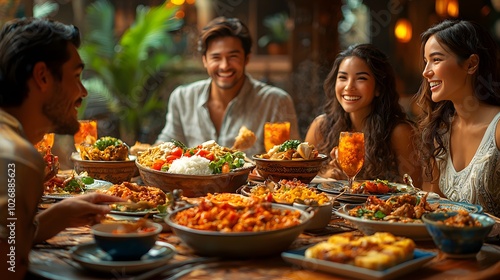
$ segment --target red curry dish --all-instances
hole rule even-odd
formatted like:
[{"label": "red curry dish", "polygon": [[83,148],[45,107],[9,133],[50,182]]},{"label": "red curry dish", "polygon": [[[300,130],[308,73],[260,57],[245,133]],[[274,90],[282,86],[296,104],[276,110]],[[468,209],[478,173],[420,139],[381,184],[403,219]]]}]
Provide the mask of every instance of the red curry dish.
[{"label": "red curry dish", "polygon": [[267,203],[263,204],[253,204],[244,208],[234,207],[227,203],[219,204],[214,204],[207,200],[202,200],[199,205],[179,212],[171,219],[177,224],[194,229],[211,231],[226,232],[256,232],[276,230],[291,227],[301,223],[300,218],[301,214],[299,210],[280,209],[272,208],[272,205]]}]

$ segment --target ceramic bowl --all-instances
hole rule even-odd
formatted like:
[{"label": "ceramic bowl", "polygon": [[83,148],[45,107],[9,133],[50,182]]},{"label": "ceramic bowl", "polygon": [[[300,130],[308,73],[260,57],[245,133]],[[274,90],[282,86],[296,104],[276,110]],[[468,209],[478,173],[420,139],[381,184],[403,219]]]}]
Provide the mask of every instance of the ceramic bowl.
[{"label": "ceramic bowl", "polygon": [[319,172],[323,162],[327,159],[327,155],[320,154],[318,158],[307,160],[278,160],[264,159],[260,158],[260,155],[255,155],[251,158],[255,161],[257,173],[264,179],[270,179],[278,183],[282,179],[292,180],[295,178],[306,184],[311,182],[312,180]]},{"label": "ceramic bowl", "polygon": [[294,202],[292,206],[310,213],[314,215],[313,216],[306,226],[305,230],[316,230],[325,228],[331,220],[333,208],[333,203],[331,202],[317,206],[311,206],[299,203]]},{"label": "ceramic bowl", "polygon": [[430,213],[422,215],[422,219],[436,246],[443,252],[452,257],[475,256],[480,250],[485,240],[495,223],[493,219],[485,215],[479,214],[468,214],[473,218],[481,223],[482,226],[478,227],[460,227],[444,225],[444,224],[440,222],[458,214],[458,212],[447,212],[445,213]]},{"label": "ceramic bowl", "polygon": [[290,206],[277,204],[272,204],[272,208],[300,211],[301,215],[300,217],[301,223],[297,225],[276,230],[253,232],[222,232],[194,229],[177,224],[174,219],[176,214],[184,209],[177,210],[171,213],[165,218],[165,222],[169,225],[172,230],[181,240],[198,254],[204,256],[210,256],[226,258],[254,258],[274,255],[278,255],[289,248],[292,243],[306,227],[312,215],[305,211]]},{"label": "ceramic bowl", "polygon": [[150,250],[155,244],[158,234],[162,231],[162,227],[160,224],[151,222],[146,222],[146,227],[153,229],[147,232],[117,233],[112,232],[122,227],[131,224],[115,223],[97,224],[93,226],[91,230],[97,246],[111,256],[115,260],[121,261],[134,260],[138,260]]},{"label": "ceramic bowl", "polygon": [[137,168],[135,164],[136,156],[130,156],[129,155],[130,159],[125,161],[102,161],[82,160],[78,153],[72,153],[71,159],[74,164],[74,168],[77,173],[82,173],[80,172],[86,171],[91,178],[107,181],[115,184],[119,184],[126,181],[130,181],[132,177],[134,177],[137,172]]},{"label": "ceramic bowl", "polygon": [[182,189],[182,195],[188,197],[199,197],[204,196],[209,193],[222,193],[227,192],[234,193],[240,187],[246,183],[250,172],[255,166],[255,165],[246,162],[243,167],[235,169],[228,173],[209,175],[192,175],[168,173],[151,169],[136,162],[141,178],[146,185],[157,187],[167,192],[171,192],[175,189]]}]

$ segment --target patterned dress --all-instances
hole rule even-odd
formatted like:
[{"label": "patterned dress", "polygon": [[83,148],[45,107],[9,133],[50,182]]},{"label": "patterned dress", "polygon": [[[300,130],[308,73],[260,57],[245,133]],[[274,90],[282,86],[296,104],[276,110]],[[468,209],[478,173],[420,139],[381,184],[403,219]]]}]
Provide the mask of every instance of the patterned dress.
[{"label": "patterned dress", "polygon": [[[489,125],[477,150],[469,165],[459,172],[455,170],[450,153],[449,152],[439,161],[440,172],[439,187],[443,194],[452,201],[465,202],[482,205],[485,211],[500,218],[500,150],[497,149],[495,138],[495,130],[500,117],[500,113],[498,113]],[[449,144],[449,133],[445,143],[448,151],[450,151]]]}]

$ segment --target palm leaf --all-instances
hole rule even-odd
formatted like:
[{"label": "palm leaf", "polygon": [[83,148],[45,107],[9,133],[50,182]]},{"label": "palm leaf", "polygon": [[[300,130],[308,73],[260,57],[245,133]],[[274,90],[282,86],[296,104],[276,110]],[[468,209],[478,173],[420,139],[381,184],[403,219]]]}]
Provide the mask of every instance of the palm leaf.
[{"label": "palm leaf", "polygon": [[[135,134],[141,126],[140,122],[152,112],[163,108],[164,104],[158,99],[157,88],[153,89],[146,87],[148,81],[154,77],[168,65],[172,57],[169,52],[173,45],[173,41],[169,32],[182,27],[182,21],[174,18],[177,7],[167,7],[163,4],[155,7],[138,6],[136,10],[136,19],[132,26],[126,30],[120,38],[115,38],[113,22],[115,8],[106,0],[95,1],[87,10],[87,31],[80,52],[90,76],[100,80],[112,97],[104,99],[111,104],[108,106],[122,118],[121,128],[127,128]],[[97,87],[97,83],[93,82],[93,86]],[[96,94],[90,91],[89,94]]]}]

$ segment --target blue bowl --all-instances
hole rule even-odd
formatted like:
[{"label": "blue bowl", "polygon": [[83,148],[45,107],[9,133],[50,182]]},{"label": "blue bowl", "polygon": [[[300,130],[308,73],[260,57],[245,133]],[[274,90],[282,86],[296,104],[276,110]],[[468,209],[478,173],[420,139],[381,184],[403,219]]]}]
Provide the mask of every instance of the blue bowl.
[{"label": "blue bowl", "polygon": [[470,216],[481,223],[482,227],[460,227],[448,226],[437,222],[443,221],[450,217],[457,215],[457,212],[448,212],[446,213],[428,213],[423,215],[422,219],[428,231],[437,247],[443,252],[451,256],[461,257],[470,256],[474,256],[480,251],[484,241],[492,229],[495,221],[486,215],[470,213]]},{"label": "blue bowl", "polygon": [[147,222],[146,226],[155,228],[154,231],[142,233],[113,233],[113,231],[123,225],[122,223],[99,224],[93,226],[92,231],[96,245],[102,250],[106,252],[114,261],[123,261],[138,260],[148,252],[155,244],[158,234],[162,231],[162,227],[159,223]]}]

